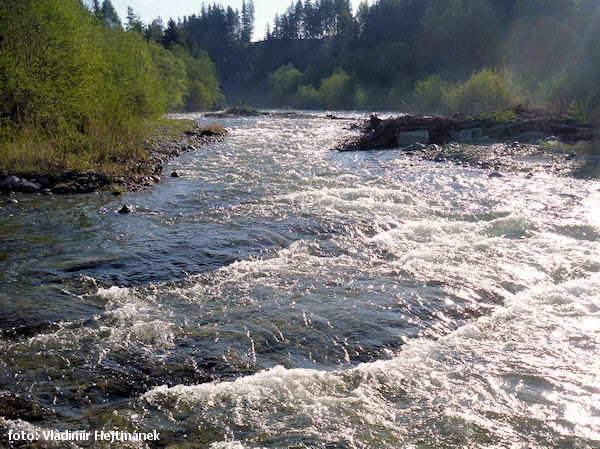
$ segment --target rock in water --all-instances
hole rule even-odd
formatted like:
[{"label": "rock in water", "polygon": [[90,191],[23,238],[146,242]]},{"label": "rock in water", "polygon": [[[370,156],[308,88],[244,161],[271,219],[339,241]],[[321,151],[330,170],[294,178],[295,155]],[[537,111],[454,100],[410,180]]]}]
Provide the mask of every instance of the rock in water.
[{"label": "rock in water", "polygon": [[121,209],[117,212],[120,214],[128,214],[133,212],[133,206],[128,204],[127,205],[123,205]]},{"label": "rock in water", "polygon": [[179,178],[180,176],[177,171],[173,171],[170,176],[174,178]]},{"label": "rock in water", "polygon": [[487,176],[490,178],[502,178],[505,176],[501,174],[501,173],[497,171],[493,171]]}]

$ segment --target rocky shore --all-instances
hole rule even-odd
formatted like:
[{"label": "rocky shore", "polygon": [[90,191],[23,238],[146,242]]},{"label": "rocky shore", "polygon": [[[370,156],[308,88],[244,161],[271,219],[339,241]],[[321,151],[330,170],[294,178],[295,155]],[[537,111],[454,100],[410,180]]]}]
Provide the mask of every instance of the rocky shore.
[{"label": "rocky shore", "polygon": [[185,125],[185,131],[179,126],[162,125],[156,128],[146,142],[147,152],[147,157],[142,160],[118,160],[112,161],[119,166],[119,171],[107,173],[101,170],[87,170],[83,171],[73,170],[56,173],[38,174],[26,173],[0,174],[0,190],[7,193],[11,202],[16,202],[15,193],[40,194],[48,195],[59,194],[89,193],[104,190],[117,194],[127,191],[135,191],[152,185],[161,181],[164,165],[170,160],[188,151],[194,151],[210,143],[222,140],[227,131],[218,126],[202,127],[195,123],[190,122]]},{"label": "rocky shore", "polygon": [[359,151],[379,149],[398,149],[409,155],[437,162],[450,162],[473,167],[492,170],[491,176],[501,176],[501,171],[548,172],[568,176],[600,178],[600,150],[598,142],[598,130],[588,127],[580,127],[568,121],[560,121],[544,118],[530,117],[499,123],[491,121],[461,118],[417,116],[402,116],[382,120],[373,115],[360,126],[360,134],[338,143],[333,149],[340,151]]}]

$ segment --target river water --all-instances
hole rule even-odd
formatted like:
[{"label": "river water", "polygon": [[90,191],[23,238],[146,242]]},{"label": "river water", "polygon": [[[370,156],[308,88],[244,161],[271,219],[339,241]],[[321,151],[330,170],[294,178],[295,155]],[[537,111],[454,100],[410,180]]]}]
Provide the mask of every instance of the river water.
[{"label": "river water", "polygon": [[[145,191],[117,197],[101,195],[20,198],[20,204],[3,204],[0,215],[0,387],[22,403],[22,411],[0,410],[2,430],[87,430],[160,431],[159,444],[40,443],[35,447],[239,448],[600,448],[600,183],[539,173],[529,180],[519,173],[491,179],[486,171],[418,160],[395,151],[340,153],[328,151],[338,138],[350,134],[348,121],[326,120],[323,112],[317,118],[241,118],[221,120],[231,133],[225,141],[182,156],[168,167],[182,174]],[[115,213],[123,203],[132,203],[136,212],[127,216]],[[203,124],[214,120],[192,115]]]}]

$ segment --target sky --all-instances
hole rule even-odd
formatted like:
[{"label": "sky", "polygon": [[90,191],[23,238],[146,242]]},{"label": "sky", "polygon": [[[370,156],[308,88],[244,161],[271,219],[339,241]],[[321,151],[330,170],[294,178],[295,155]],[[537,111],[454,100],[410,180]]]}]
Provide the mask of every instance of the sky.
[{"label": "sky", "polygon": [[[148,23],[160,16],[165,24],[170,17],[176,19],[179,17],[188,16],[199,12],[202,4],[204,0],[111,0],[116,9],[122,21],[126,22],[127,8],[130,5],[141,18],[144,23]],[[291,0],[254,0],[255,10],[255,27],[254,40],[259,40],[263,38],[265,33],[267,23],[272,24],[274,15],[283,13],[291,3]],[[242,0],[206,0],[204,3],[208,4],[217,3],[225,6],[230,5],[232,8],[241,10]],[[354,8],[358,5],[358,0],[350,0]]]}]

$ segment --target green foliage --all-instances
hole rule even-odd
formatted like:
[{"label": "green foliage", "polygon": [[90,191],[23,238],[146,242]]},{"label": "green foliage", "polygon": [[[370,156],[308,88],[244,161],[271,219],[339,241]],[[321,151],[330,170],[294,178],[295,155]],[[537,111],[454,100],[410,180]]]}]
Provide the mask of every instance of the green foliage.
[{"label": "green foliage", "polygon": [[[96,100],[98,75],[102,60],[95,52],[93,46],[96,36],[92,27],[92,16],[75,0],[56,2],[49,0],[7,0],[0,3],[0,28],[2,36],[0,43],[0,115],[10,120],[13,125],[21,127],[33,123],[50,132],[72,132],[72,128],[85,127],[89,114],[89,108],[97,108]],[[91,105],[84,99],[92,99]]]},{"label": "green foliage", "polygon": [[221,98],[214,67],[206,54],[201,51],[195,59],[184,50],[175,55],[154,42],[147,42],[142,35],[138,18],[130,10],[129,31],[124,31],[110,1],[105,0],[100,7],[97,1],[92,12],[78,0],[3,0],[0,4],[0,171],[30,171],[109,166],[115,162],[145,157],[144,141],[147,131],[146,122],[170,109],[183,107],[208,108]]},{"label": "green foliage", "polygon": [[319,96],[324,107],[329,108],[339,108],[352,107],[354,100],[354,92],[351,77],[343,70],[339,68],[336,68],[331,76],[323,80],[319,89]]},{"label": "green foliage", "polygon": [[448,106],[445,100],[450,85],[442,79],[440,75],[434,75],[422,80],[418,81],[415,86],[413,94],[413,104],[420,110],[428,112],[441,112],[448,109]]},{"label": "green foliage", "polygon": [[309,85],[299,86],[294,103],[297,108],[304,109],[313,109],[319,106],[319,94],[313,86]]},{"label": "green foliage", "polygon": [[269,75],[269,82],[270,94],[275,101],[280,102],[287,102],[291,100],[298,89],[303,78],[303,73],[294,68],[292,64],[288,64],[281,67],[276,71]]},{"label": "green foliage", "polygon": [[473,113],[484,116],[494,114],[498,111],[506,110],[517,104],[516,98],[510,93],[506,77],[498,73],[486,68],[479,72],[472,75],[465,83],[449,89],[446,94],[446,100],[453,111],[469,113]]},{"label": "green foliage", "polygon": [[154,64],[158,70],[158,74],[162,89],[162,94],[168,110],[175,110],[183,108],[185,104],[184,98],[188,95],[190,87],[185,65],[184,61],[172,54],[172,52],[166,49],[161,45],[153,41],[149,41],[148,45]]},{"label": "green foliage", "polygon": [[106,107],[112,112],[118,110],[126,114],[142,117],[147,116],[154,116],[161,113],[165,110],[165,99],[161,91],[160,77],[147,44],[140,34],[126,32],[121,29],[106,29],[102,30],[102,39],[101,43],[104,74],[104,82],[102,86],[102,96],[106,102]]},{"label": "green foliage", "polygon": [[322,79],[318,90],[309,84],[301,84],[307,77],[288,63],[269,75],[269,84],[270,88],[269,95],[272,102],[279,105],[291,105],[295,107],[304,109],[319,108],[347,108],[355,106],[358,97],[363,101],[365,92],[356,86],[351,76],[340,68],[336,68],[330,76]]},{"label": "green foliage", "polygon": [[303,85],[298,88],[295,100],[295,106],[301,109],[312,109],[317,107],[319,103],[319,94],[313,86],[309,85]]},{"label": "green foliage", "polygon": [[96,11],[95,10],[95,15],[97,19],[105,24],[110,27],[119,27],[122,25],[119,17],[115,9],[110,0],[104,0],[101,7]]},{"label": "green foliage", "polygon": [[568,117],[575,121],[576,124],[580,125],[584,125],[589,124],[592,114],[591,97],[587,97],[585,98],[579,98],[572,100],[570,104],[568,110]]},{"label": "green foliage", "polygon": [[206,110],[211,108],[216,104],[224,99],[220,90],[215,68],[207,53],[201,51],[196,58],[192,57],[183,47],[175,46],[172,50],[174,55],[184,63],[189,85],[188,91],[184,97],[184,109],[190,111]]}]

